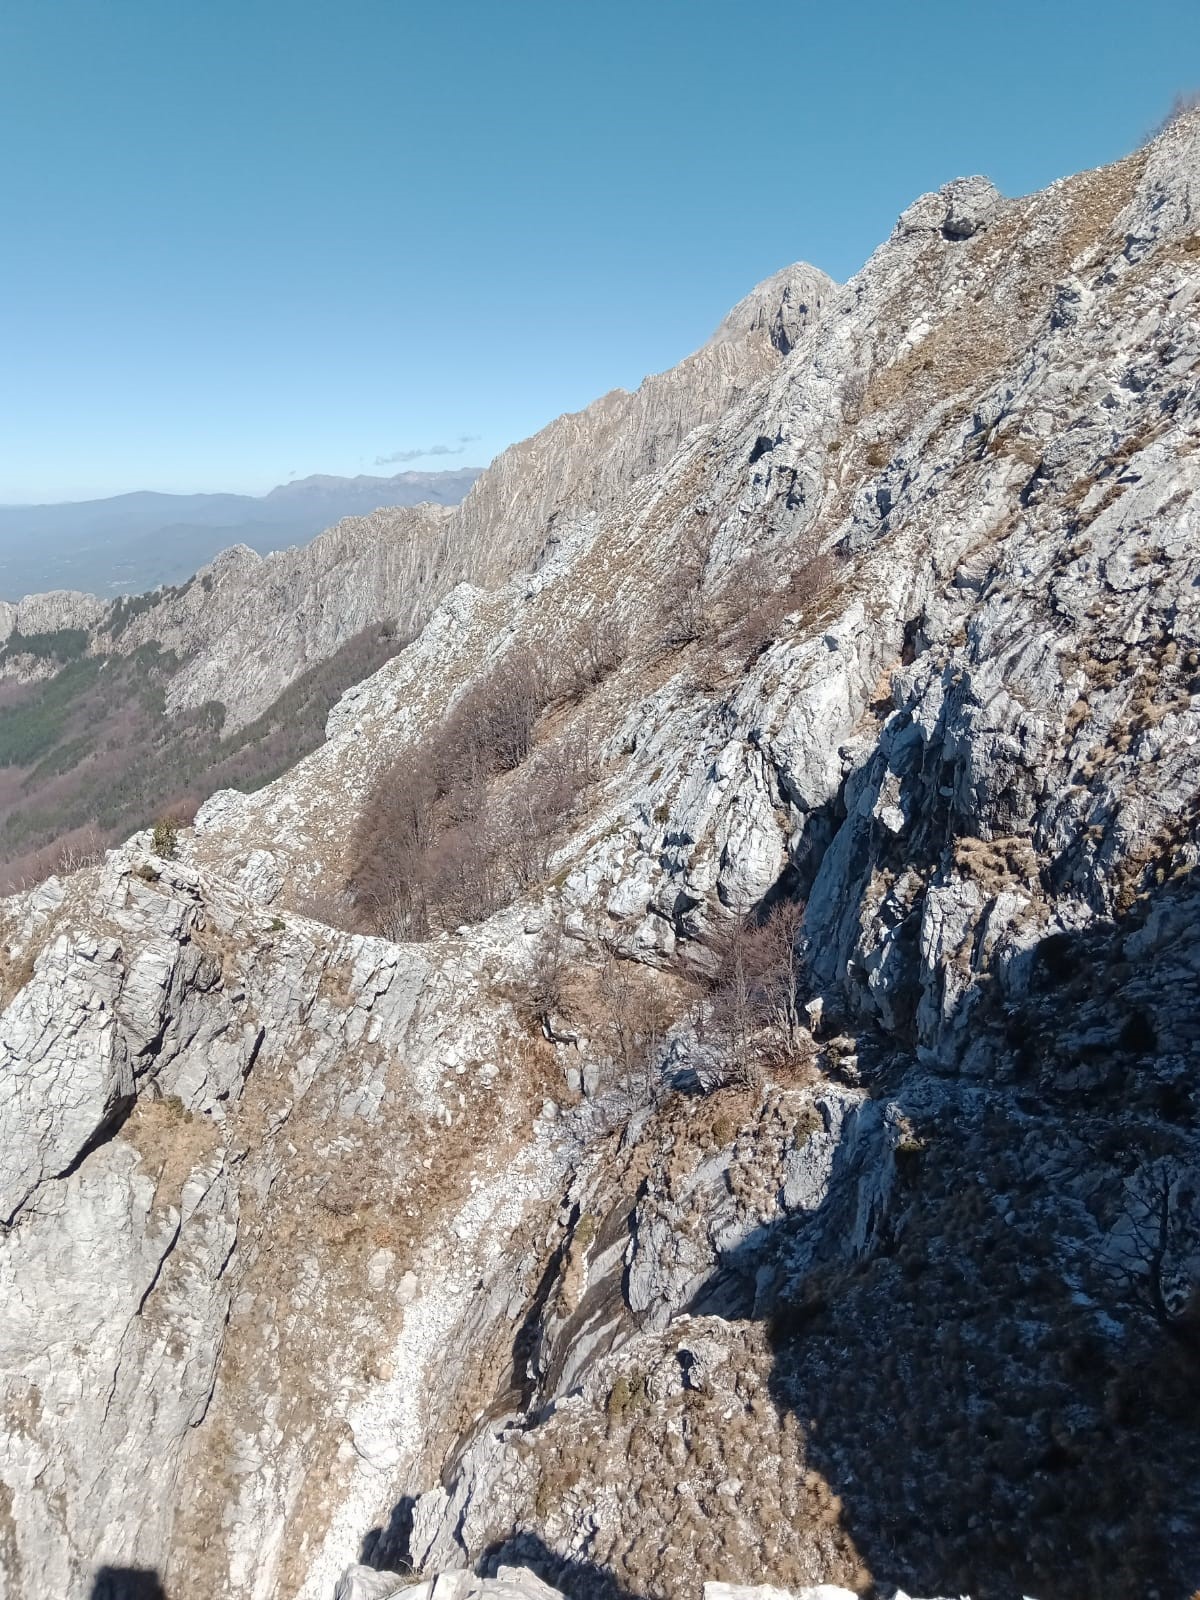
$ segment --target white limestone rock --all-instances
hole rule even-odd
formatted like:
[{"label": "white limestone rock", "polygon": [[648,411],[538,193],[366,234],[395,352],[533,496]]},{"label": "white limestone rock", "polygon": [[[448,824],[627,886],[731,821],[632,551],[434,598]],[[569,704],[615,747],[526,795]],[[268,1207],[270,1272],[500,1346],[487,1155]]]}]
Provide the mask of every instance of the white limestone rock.
[{"label": "white limestone rock", "polygon": [[[927,1150],[1013,1241],[1042,1228],[1041,1274],[1089,1286],[1068,1303],[1089,1338],[1132,1337],[1141,1325],[1110,1286],[1119,1278],[1175,1316],[1197,1255],[1193,1132],[1158,1108],[1187,1101],[1196,1049],[1192,807],[1200,761],[1200,511],[1196,229],[1200,131],[1193,117],[1125,164],[1014,202],[972,179],[917,202],[851,286],[789,273],[676,373],[603,401],[503,456],[452,519],[407,520],[417,567],[452,526],[470,550],[421,578],[422,636],[333,711],[327,744],[261,793],[211,798],[175,862],[152,860],[140,838],[96,868],[3,905],[0,1145],[3,1432],[13,1569],[33,1576],[31,1600],[87,1600],[95,1561],[157,1568],[171,1590],[249,1600],[323,1600],[395,1506],[415,1500],[411,1550],[453,1586],[483,1583],[461,1571],[515,1531],[534,1532],[565,1561],[637,1508],[598,1473],[538,1496],[538,1448],[602,1417],[621,1379],[658,1422],[686,1385],[749,1427],[779,1427],[754,1327],[811,1282],[903,1270],[889,1230],[903,1229]],[[412,755],[457,698],[511,648],[568,658],[579,620],[601,606],[630,631],[629,657],[580,702],[553,708],[552,736],[586,730],[596,773],[539,883],[488,918],[411,947],[322,927],[304,908],[345,885],[349,823],[380,770]],[[765,909],[776,891],[806,898],[804,999],[817,1035],[792,1072],[655,1105],[658,1083],[614,1086],[605,1016],[587,1012],[608,961],[637,961],[664,994],[707,962],[711,935]],[[226,653],[195,663],[188,695],[244,675],[246,713],[279,677],[374,615],[405,566],[382,527],[341,531],[305,564],[229,558],[213,573],[213,611],[237,622]],[[550,1039],[521,1005],[532,963],[560,921],[583,1021]],[[653,1060],[711,1087],[721,1060],[695,1019],[678,1023]],[[1063,1008],[1045,982],[1047,960],[1083,941],[1106,978]],[[1142,1161],[1104,1095],[1128,1078],[1158,1156]],[[793,1527],[813,1580],[836,1569],[830,1522]],[[668,638],[684,566],[705,624],[695,640]],[[876,1312],[867,1378],[902,1321],[894,1298]],[[342,559],[363,608],[317,604]],[[703,1509],[717,1523],[741,1514],[729,1469]],[[1194,1532],[1181,1516],[1162,1559],[1194,1566]],[[172,623],[182,639],[205,627],[203,585]],[[1137,1268],[1138,1232],[1162,1215],[1167,1242]],[[544,1116],[570,1065],[585,1098]],[[840,1440],[847,1451],[893,1414],[883,1404]],[[922,1473],[871,1485],[876,1497],[920,1492]],[[1075,1137],[1075,1103],[1104,1122],[1099,1137]],[[736,609],[765,591],[761,637]],[[843,552],[824,585],[811,562]],[[277,620],[285,592],[305,614]]]}]

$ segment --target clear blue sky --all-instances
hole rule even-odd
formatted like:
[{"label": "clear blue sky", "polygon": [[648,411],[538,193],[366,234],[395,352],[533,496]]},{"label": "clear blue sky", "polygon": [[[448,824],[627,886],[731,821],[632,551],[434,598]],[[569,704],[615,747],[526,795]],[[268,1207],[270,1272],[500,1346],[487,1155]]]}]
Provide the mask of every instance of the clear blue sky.
[{"label": "clear blue sky", "polygon": [[[296,472],[379,472],[480,462],[557,414],[671,364],[704,340],[731,303],[780,265],[805,257],[842,279],[856,270],[912,197],[961,173],[983,171],[1012,194],[1127,153],[1163,115],[1176,93],[1200,87],[1200,0],[871,0],[753,4],[723,0],[171,0],[0,0],[0,501],[72,498],[136,488],[262,490]],[[459,453],[377,463],[437,446]]]}]

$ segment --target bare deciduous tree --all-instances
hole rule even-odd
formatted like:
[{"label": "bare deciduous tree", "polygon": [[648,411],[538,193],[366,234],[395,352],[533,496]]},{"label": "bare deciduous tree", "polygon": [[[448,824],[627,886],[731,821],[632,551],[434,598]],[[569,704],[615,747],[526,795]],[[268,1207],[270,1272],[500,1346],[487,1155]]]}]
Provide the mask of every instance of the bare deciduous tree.
[{"label": "bare deciduous tree", "polygon": [[568,1010],[565,932],[560,915],[540,944],[531,967],[528,988],[528,1002],[531,1013],[547,1037],[552,1037],[555,1019],[566,1015]]},{"label": "bare deciduous tree", "polygon": [[663,603],[667,617],[662,637],[664,644],[672,647],[681,646],[701,637],[708,631],[709,621],[703,590],[704,579],[711,543],[711,534],[697,527],[682,533],[672,554],[672,561],[663,585]]},{"label": "bare deciduous tree", "polygon": [[575,632],[575,681],[570,692],[580,694],[597,685],[616,669],[626,657],[629,647],[629,630],[613,612],[593,611],[584,617]]},{"label": "bare deciduous tree", "polygon": [[793,614],[811,612],[832,589],[842,568],[841,557],[835,551],[816,551],[809,554],[782,583],[761,561],[737,576],[737,592],[742,619],[731,636],[731,643],[738,649],[753,654],[781,635],[786,618]]},{"label": "bare deciduous tree", "polygon": [[708,1024],[729,1048],[732,1060],[742,1075],[754,1076],[753,1063],[763,1055],[791,1061],[807,1036],[801,1020],[802,974],[796,947],[803,924],[804,905],[797,901],[781,901],[759,924],[742,920],[732,923],[708,941],[714,964],[709,985]]},{"label": "bare deciduous tree", "polygon": [[599,993],[606,1024],[606,1043],[616,1065],[618,1085],[633,1103],[653,1097],[655,1085],[654,1073],[663,1039],[672,1018],[659,980],[634,962],[621,959],[610,952],[606,956],[599,978]]},{"label": "bare deciduous tree", "polygon": [[350,881],[353,902],[371,926],[393,938],[424,938],[434,925],[449,926],[487,916],[516,892],[544,878],[563,821],[574,812],[581,790],[595,775],[595,759],[587,725],[540,751],[533,751],[534,728],[552,695],[550,677],[541,659],[523,650],[504,661],[463,696],[444,723],[378,778],[360,814]]},{"label": "bare deciduous tree", "polygon": [[1175,1333],[1187,1319],[1191,1306],[1172,1308],[1167,1293],[1168,1262],[1179,1221],[1178,1217],[1180,1192],[1178,1164],[1170,1158],[1162,1157],[1151,1162],[1139,1171],[1129,1185],[1131,1207],[1127,1214],[1127,1257],[1131,1282],[1143,1288],[1156,1321],[1168,1332]]}]

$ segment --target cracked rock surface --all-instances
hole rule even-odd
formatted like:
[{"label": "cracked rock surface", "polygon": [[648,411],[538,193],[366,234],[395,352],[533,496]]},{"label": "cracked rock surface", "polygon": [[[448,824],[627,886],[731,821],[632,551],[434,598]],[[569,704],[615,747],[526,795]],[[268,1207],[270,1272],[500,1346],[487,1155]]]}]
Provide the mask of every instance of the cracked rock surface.
[{"label": "cracked rock surface", "polygon": [[[916,201],[857,277],[839,289],[800,268],[762,287],[695,360],[725,374],[690,411],[671,375],[558,424],[484,474],[458,516],[504,513],[528,570],[478,571],[443,596],[417,640],[334,709],[324,746],[264,791],[214,796],[168,862],[141,835],[96,867],[3,903],[0,936],[1,1595],[86,1597],[97,1566],[155,1568],[171,1595],[378,1600],[415,1574],[431,1600],[572,1596],[868,1593],[1187,1597],[1200,1581],[1198,950],[1200,818],[1200,120],[1189,116],[1126,161],[1015,201],[974,177]],[[483,919],[408,945],[333,928],[308,913],[345,900],[358,806],[510,651],[571,659],[589,616],[620,624],[623,658],[538,725],[542,744],[585,734],[594,772],[533,882]],[[722,933],[802,899],[800,1042],[738,1061],[702,996]],[[648,1058],[623,1071],[604,1006],[662,1001]],[[565,968],[558,1011],[529,1000],[552,948]],[[726,368],[749,337],[762,362]]]}]

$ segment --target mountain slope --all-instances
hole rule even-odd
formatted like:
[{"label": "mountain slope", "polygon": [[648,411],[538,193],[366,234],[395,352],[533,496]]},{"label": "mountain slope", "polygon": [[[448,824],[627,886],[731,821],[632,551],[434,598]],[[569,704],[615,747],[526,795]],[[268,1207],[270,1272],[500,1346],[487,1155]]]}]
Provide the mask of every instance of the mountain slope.
[{"label": "mountain slope", "polygon": [[[917,201],[865,267],[755,382],[651,470],[594,407],[561,509],[544,451],[513,458],[488,489],[536,571],[447,594],[417,640],[342,700],[322,746],[260,794],[213,796],[172,856],[143,835],[96,867],[5,903],[0,1125],[3,1295],[5,1574],[15,1593],[84,1595],[99,1564],[157,1568],[170,1592],[324,1599],[347,1563],[430,1572],[521,1561],[572,1594],[691,1596],[701,1578],[986,1595],[1187,1595],[1200,1565],[1195,1317],[1200,1260],[1195,1008],[1200,704],[1200,330],[1200,118],[1189,117],[1129,160],[1017,201],[972,178]],[[412,884],[424,892],[422,939],[340,930],[298,908],[416,930]]]}]

